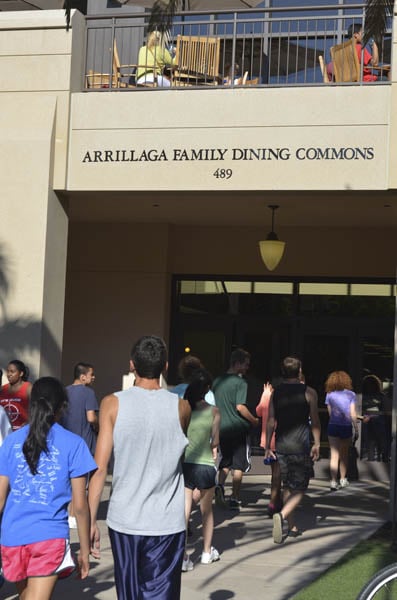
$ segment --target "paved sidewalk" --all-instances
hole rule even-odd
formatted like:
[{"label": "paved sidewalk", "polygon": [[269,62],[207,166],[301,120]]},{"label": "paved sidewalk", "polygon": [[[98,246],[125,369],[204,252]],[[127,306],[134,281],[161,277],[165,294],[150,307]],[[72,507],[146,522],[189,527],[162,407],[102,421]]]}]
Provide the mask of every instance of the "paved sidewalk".
[{"label": "paved sidewalk", "polygon": [[[270,600],[289,600],[301,589],[323,572],[361,539],[368,537],[387,519],[389,484],[385,482],[372,482],[360,481],[343,490],[333,493],[329,491],[327,479],[312,479],[309,491],[297,513],[297,519],[304,532],[302,536],[296,539],[289,538],[281,545],[275,545],[271,538],[272,521],[267,518],[265,510],[269,499],[269,476],[255,474],[244,477],[242,492],[243,506],[239,513],[214,507],[216,528],[213,543],[221,554],[221,561],[208,565],[201,565],[199,561],[201,550],[201,524],[199,511],[193,513],[193,536],[188,539],[188,551],[196,565],[193,571],[182,575],[182,600],[249,600],[259,598]],[[116,600],[116,595],[113,580],[111,551],[104,521],[106,506],[106,500],[101,505],[102,557],[100,562],[92,561],[90,575],[85,581],[78,581],[72,577],[58,583],[54,595],[54,599],[78,599]],[[9,600],[17,598],[12,585],[6,583],[0,591],[0,599]],[[72,543],[76,541],[76,532],[72,530]],[[109,481],[106,490],[111,490]]]}]

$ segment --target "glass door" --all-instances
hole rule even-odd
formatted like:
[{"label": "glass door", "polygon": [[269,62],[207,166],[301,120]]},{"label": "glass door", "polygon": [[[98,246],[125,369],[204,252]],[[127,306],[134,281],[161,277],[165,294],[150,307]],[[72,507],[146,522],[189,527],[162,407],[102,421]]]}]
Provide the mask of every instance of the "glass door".
[{"label": "glass door", "polygon": [[232,332],[233,326],[230,317],[220,315],[216,317],[208,315],[189,315],[185,314],[179,316],[171,335],[168,383],[176,384],[178,380],[177,366],[181,358],[187,353],[197,356],[214,377],[223,372],[227,366],[232,345]]}]

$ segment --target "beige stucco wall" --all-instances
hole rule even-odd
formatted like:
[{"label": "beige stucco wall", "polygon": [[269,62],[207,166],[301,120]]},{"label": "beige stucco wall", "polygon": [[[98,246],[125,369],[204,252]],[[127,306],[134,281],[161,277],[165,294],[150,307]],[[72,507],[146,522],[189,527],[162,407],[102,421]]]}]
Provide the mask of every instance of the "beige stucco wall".
[{"label": "beige stucco wall", "polygon": [[[392,74],[392,78],[393,84],[391,88],[390,117],[390,131],[389,154],[390,158],[389,181],[389,187],[393,189],[397,189],[397,69],[393,67]],[[397,29],[395,25],[396,24],[397,10],[395,6],[394,19],[392,51],[392,65],[397,65]]]},{"label": "beige stucco wall", "polygon": [[[72,99],[70,156],[67,186],[69,190],[134,190],[156,189],[195,190],[301,190],[388,189],[388,152],[391,86],[344,86],[215,90],[160,90],[156,92],[74,94]],[[355,152],[349,150],[346,158],[303,158],[308,148],[321,149],[334,148],[337,153],[347,148],[360,149],[368,156],[351,158]],[[283,149],[286,159],[241,160],[241,149],[259,149]],[[217,168],[232,169],[230,179],[215,178],[214,173]],[[160,160],[136,160],[151,150],[152,157]],[[192,160],[192,153],[201,151],[202,160]]]},{"label": "beige stucco wall", "polygon": [[[22,358],[31,369],[33,378],[40,374],[59,374],[63,339],[63,320],[68,218],[54,191],[56,187],[65,188],[69,118],[70,92],[81,79],[81,55],[77,62],[72,57],[72,32],[66,33],[64,11],[31,12],[25,11],[18,13],[0,13],[0,185],[2,192],[0,211],[0,273],[1,291],[0,334],[0,366],[4,367],[11,358]],[[82,17],[75,14],[74,42],[78,51],[82,49]]]},{"label": "beige stucco wall", "polygon": [[0,92],[12,93],[16,97],[23,93],[25,101],[25,112],[29,112],[30,102],[35,96],[45,94],[56,98],[57,103],[55,125],[55,142],[53,184],[54,189],[63,189],[65,184],[68,144],[70,92],[81,88],[82,80],[82,68],[84,57],[84,18],[77,10],[73,14],[73,30],[66,31],[64,10],[53,11],[36,11],[4,12],[0,14]]},{"label": "beige stucco wall", "polygon": [[97,372],[96,388],[104,393],[120,388],[122,375],[128,372],[130,351],[133,343],[139,336],[149,333],[167,337],[170,300],[168,257],[169,229],[164,225],[149,225],[118,223],[107,224],[77,223],[71,225],[68,261],[67,295],[65,317],[65,339],[63,361],[63,381],[71,380],[74,364],[79,361],[93,362]]},{"label": "beige stucco wall", "polygon": [[2,93],[0,97],[0,111],[1,129],[0,150],[2,199],[0,213],[0,233],[1,273],[8,286],[2,290],[3,309],[0,318],[0,328],[2,341],[0,362],[4,366],[12,357],[20,357],[28,362],[34,376],[44,372],[59,372],[62,340],[62,317],[64,298],[65,265],[67,234],[67,218],[55,194],[51,189],[54,140],[53,126],[56,112],[56,98],[49,96],[31,96],[27,113],[25,96]]}]

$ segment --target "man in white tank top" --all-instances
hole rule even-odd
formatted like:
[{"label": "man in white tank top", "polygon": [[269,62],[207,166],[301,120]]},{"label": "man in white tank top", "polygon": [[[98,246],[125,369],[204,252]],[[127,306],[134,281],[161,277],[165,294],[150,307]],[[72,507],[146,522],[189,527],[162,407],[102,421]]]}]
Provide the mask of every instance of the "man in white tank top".
[{"label": "man in white tank top", "polygon": [[91,554],[96,558],[100,558],[100,536],[96,521],[98,509],[106,477],[109,460],[114,449],[114,463],[112,489],[107,518],[114,561],[115,579],[118,600],[148,599],[165,600],[178,600],[180,596],[181,572],[185,541],[184,498],[184,486],[181,459],[188,442],[185,434],[190,420],[190,407],[188,402],[160,387],[160,376],[167,367],[167,350],[163,340],[155,336],[144,336],[137,341],[131,352],[130,368],[136,377],[134,387],[105,397],[100,404],[99,432],[95,457],[98,467],[89,484],[89,500],[91,515]]}]

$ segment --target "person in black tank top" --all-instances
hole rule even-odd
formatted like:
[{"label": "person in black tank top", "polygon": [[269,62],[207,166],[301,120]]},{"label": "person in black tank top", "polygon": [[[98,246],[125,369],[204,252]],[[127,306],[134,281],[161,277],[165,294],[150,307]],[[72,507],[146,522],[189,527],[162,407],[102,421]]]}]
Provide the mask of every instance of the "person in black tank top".
[{"label": "person in black tank top", "polygon": [[[313,474],[313,460],[319,459],[320,439],[320,424],[317,405],[317,394],[314,389],[301,382],[301,361],[295,357],[286,357],[283,361],[281,367],[283,382],[274,390],[269,406],[269,416],[267,430],[267,438],[269,441],[275,429],[277,458],[279,462],[283,487],[283,499],[284,505],[281,511],[273,515],[273,538],[275,543],[283,543],[283,519],[288,521],[288,536],[295,537],[301,534],[295,523],[294,516],[294,511],[301,501],[309,483],[310,478]],[[265,457],[276,457],[270,448],[266,448]],[[310,448],[310,426],[315,443]]]}]

